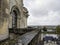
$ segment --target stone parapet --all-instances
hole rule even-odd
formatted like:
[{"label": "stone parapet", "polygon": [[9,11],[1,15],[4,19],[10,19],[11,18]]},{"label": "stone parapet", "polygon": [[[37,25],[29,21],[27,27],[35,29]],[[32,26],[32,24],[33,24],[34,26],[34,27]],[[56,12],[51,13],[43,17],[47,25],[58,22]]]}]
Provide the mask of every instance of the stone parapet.
[{"label": "stone parapet", "polygon": [[39,43],[40,37],[39,39],[40,33],[40,31],[38,30],[34,30],[36,31],[32,31],[25,34],[21,36],[20,36],[18,41],[22,40],[21,41],[21,43],[24,45],[37,45],[38,41]]}]

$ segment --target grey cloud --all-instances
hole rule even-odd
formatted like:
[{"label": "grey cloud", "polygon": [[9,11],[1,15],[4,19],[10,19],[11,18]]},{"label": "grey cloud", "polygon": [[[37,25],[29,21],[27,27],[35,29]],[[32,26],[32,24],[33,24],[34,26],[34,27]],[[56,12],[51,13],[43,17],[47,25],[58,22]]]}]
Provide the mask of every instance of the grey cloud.
[{"label": "grey cloud", "polygon": [[60,11],[60,7],[59,4],[60,6],[60,1],[58,0],[54,0],[52,1],[52,0],[47,3],[42,5],[43,6],[39,6],[37,7],[41,7],[36,9],[36,7],[34,6],[35,7],[34,10],[33,8],[31,12],[32,14],[32,15],[40,17],[38,16],[44,16],[48,15],[48,14],[51,10],[55,12],[55,11],[59,12]]},{"label": "grey cloud", "polygon": [[[26,0],[28,1],[25,0],[25,1],[24,5],[25,3],[25,7],[27,7],[29,11],[30,17],[28,19],[28,25],[45,25],[43,24],[50,25],[56,25],[60,24],[60,5],[59,7],[60,3],[60,0],[42,0],[44,1],[40,0]],[[36,4],[36,1],[39,1],[37,2],[42,1],[42,4]],[[31,17],[31,15],[32,15],[32,16]]]},{"label": "grey cloud", "polygon": [[52,1],[47,5],[49,10],[58,11],[60,11],[60,5],[59,7],[60,3],[60,0],[54,0]]},{"label": "grey cloud", "polygon": [[30,11],[33,13],[31,14],[37,17],[49,15],[48,14],[49,11],[44,9],[40,9],[42,8],[35,10]]}]

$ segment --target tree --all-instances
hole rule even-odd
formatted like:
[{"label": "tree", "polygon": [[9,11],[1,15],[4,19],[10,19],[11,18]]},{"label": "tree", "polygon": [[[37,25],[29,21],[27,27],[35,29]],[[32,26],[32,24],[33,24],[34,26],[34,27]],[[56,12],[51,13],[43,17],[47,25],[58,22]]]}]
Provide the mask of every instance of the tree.
[{"label": "tree", "polygon": [[59,34],[60,34],[60,26],[57,26],[56,29],[56,33]]},{"label": "tree", "polygon": [[43,30],[43,31],[47,31],[47,29],[44,25]]}]

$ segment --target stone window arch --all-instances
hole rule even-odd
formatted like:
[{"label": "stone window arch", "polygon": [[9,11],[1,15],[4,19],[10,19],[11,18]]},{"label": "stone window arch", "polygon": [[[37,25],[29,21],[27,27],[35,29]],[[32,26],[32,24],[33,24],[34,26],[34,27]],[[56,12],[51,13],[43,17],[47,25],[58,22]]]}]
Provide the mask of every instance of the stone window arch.
[{"label": "stone window arch", "polygon": [[11,13],[10,13],[12,16],[12,27],[13,29],[17,28],[17,19],[20,14],[19,8],[17,6],[13,6],[11,9]]}]

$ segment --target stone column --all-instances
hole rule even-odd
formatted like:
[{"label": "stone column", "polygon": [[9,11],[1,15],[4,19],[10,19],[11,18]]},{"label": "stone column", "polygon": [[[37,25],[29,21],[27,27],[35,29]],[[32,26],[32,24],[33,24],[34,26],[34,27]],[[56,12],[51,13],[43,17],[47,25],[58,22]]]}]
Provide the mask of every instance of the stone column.
[{"label": "stone column", "polygon": [[8,29],[8,21],[9,23],[8,19],[9,15],[8,16],[9,12],[8,14],[9,10],[9,7],[7,3],[7,0],[0,0],[1,1],[0,4],[1,2],[0,7],[0,41],[8,38],[9,34]]}]

